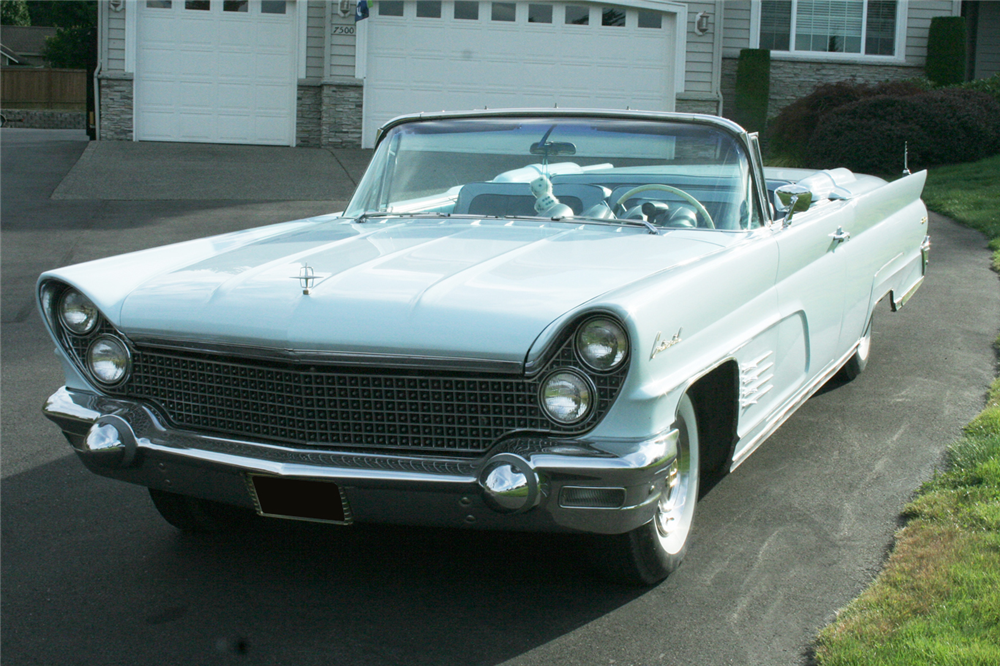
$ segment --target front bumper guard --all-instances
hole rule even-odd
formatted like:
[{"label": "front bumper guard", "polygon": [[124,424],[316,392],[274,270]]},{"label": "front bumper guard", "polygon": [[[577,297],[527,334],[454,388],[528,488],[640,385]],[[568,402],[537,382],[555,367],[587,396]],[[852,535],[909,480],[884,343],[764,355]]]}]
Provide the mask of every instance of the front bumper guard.
[{"label": "front bumper guard", "polygon": [[47,400],[42,412],[60,427],[86,466],[97,474],[153,488],[259,510],[247,489],[248,474],[337,482],[346,498],[352,519],[361,522],[540,531],[567,531],[611,534],[627,532],[648,522],[654,515],[668,467],[676,455],[677,430],[639,441],[555,440],[525,437],[508,440],[480,458],[376,454],[271,445],[175,430],[164,426],[154,413],[138,402],[111,398],[62,387]]}]

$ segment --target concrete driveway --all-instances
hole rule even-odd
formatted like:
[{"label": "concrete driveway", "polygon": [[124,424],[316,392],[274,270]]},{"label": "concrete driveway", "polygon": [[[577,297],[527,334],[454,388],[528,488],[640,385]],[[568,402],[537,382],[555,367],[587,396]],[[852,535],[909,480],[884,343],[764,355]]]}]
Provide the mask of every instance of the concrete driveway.
[{"label": "concrete driveway", "polygon": [[[577,538],[365,527],[342,530],[276,521],[264,523],[235,538],[181,536],[158,517],[143,489],[109,481],[84,471],[55,427],[40,415],[40,404],[61,382],[61,373],[33,304],[34,280],[43,269],[183,239],[337,210],[364,159],[286,149],[150,144],[87,144],[82,134],[3,129],[2,144],[2,492],[2,636],[4,664],[357,664],[390,665],[798,664],[806,662],[814,633],[876,575],[893,537],[899,510],[941,461],[944,449],[981,406],[997,360],[991,347],[1000,324],[1000,292],[982,236],[932,215],[932,263],[926,284],[901,313],[876,312],[872,360],[862,377],[846,385],[831,384],[794,415],[751,459],[717,485],[701,502],[689,558],[669,580],[647,591],[604,584],[581,560]],[[283,192],[295,193],[296,201],[271,199]],[[126,184],[132,200],[113,198]]]}]

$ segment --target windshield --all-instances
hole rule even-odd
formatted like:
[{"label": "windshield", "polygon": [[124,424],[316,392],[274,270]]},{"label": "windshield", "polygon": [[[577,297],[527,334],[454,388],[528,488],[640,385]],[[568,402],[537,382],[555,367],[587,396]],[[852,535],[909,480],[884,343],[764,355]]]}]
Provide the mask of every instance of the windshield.
[{"label": "windshield", "polygon": [[745,151],[732,135],[709,125],[648,120],[554,117],[553,118],[469,118],[412,122],[394,127],[381,143],[345,214],[354,218],[384,215],[461,215],[502,218],[544,218],[549,220],[643,224],[655,233],[662,228],[750,229],[760,225],[760,217],[752,204],[748,161]]}]

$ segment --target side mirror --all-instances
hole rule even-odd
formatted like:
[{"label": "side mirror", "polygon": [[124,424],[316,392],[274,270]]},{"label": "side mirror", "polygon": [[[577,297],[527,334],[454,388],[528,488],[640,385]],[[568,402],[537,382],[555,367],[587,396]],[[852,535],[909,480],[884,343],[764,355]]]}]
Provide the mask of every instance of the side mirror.
[{"label": "side mirror", "polygon": [[813,195],[809,188],[799,184],[787,184],[779,187],[774,191],[780,203],[779,210],[785,213],[784,224],[786,225],[791,224],[793,213],[808,210],[812,203],[813,199]]}]

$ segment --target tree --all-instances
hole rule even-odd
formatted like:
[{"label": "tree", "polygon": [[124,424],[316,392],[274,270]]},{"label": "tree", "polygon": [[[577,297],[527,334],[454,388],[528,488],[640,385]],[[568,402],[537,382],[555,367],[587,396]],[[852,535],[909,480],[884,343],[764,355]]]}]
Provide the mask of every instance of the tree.
[{"label": "tree", "polygon": [[14,26],[30,26],[30,17],[25,0],[2,0],[0,3],[0,24]]},{"label": "tree", "polygon": [[48,39],[43,50],[43,55],[52,68],[85,69],[96,59],[95,44],[93,35],[97,22],[97,2],[92,0],[79,0],[60,2],[29,0],[24,3],[31,18],[31,25],[57,27],[56,34]]},{"label": "tree", "polygon": [[25,4],[31,19],[30,25],[39,26],[70,28],[80,26],[95,27],[97,19],[97,2],[93,0],[78,0],[53,2],[49,0],[26,0]]}]

